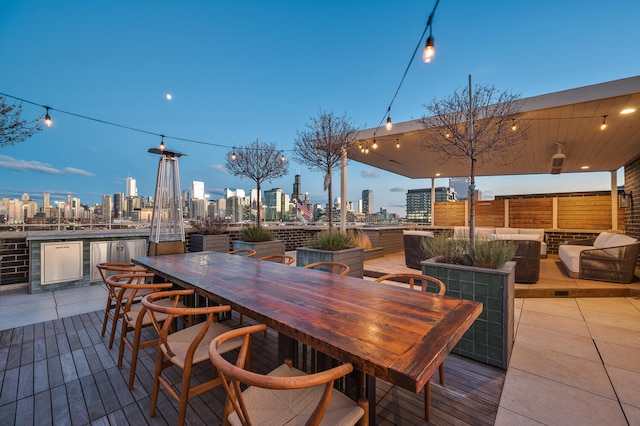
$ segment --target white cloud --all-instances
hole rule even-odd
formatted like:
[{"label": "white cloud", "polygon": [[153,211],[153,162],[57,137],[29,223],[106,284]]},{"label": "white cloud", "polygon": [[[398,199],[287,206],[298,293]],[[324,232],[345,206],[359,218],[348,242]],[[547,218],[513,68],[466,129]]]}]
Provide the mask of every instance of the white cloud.
[{"label": "white cloud", "polygon": [[376,178],[379,177],[379,173],[373,170],[369,169],[365,169],[361,171],[361,176],[365,178],[372,177]]},{"label": "white cloud", "polygon": [[225,169],[223,165],[219,164],[215,165],[211,165],[210,167],[211,169],[225,174],[229,174],[229,172]]},{"label": "white cloud", "polygon": [[68,173],[76,174],[89,177],[94,176],[94,174],[90,172],[84,170],[71,167],[67,167],[63,170]]},{"label": "white cloud", "polygon": [[403,188],[399,187],[394,187],[390,189],[390,192],[405,192],[407,191]]},{"label": "white cloud", "polygon": [[62,174],[62,172],[51,165],[46,163],[42,163],[37,161],[32,161],[20,160],[7,156],[0,155],[0,168],[10,169],[24,172],[28,172],[32,171],[37,172],[52,174]]}]

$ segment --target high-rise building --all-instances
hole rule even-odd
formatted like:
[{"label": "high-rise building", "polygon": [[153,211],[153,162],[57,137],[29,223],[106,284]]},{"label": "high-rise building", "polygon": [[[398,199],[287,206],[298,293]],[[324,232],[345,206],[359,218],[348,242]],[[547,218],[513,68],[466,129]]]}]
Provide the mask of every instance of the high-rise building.
[{"label": "high-rise building", "polygon": [[[428,223],[432,224],[431,197],[431,188],[426,188],[422,189],[416,189],[408,190],[407,195],[407,222],[413,222]],[[435,189],[435,201],[454,201],[454,194],[449,187],[439,187]]]},{"label": "high-rise building", "polygon": [[282,200],[283,188],[273,188],[273,189],[264,191],[264,195],[263,206],[265,214],[264,215],[264,221],[274,221],[281,220],[283,211]]},{"label": "high-rise building", "polygon": [[197,200],[204,200],[205,196],[205,189],[204,182],[200,181],[192,181],[192,199]]},{"label": "high-rise building", "polygon": [[126,197],[133,197],[138,195],[137,192],[136,179],[135,179],[131,177],[127,177],[126,182],[126,192],[125,190]]},{"label": "high-rise building", "polygon": [[108,219],[110,220],[112,212],[112,200],[111,195],[107,194],[106,194],[102,196],[102,211],[103,217],[104,219]]},{"label": "high-rise building", "polygon": [[299,199],[301,202],[302,200],[301,185],[301,178],[300,174],[296,174],[294,180],[292,195],[292,200],[293,198],[294,202]]},{"label": "high-rise building", "polygon": [[373,191],[371,190],[363,190],[362,193],[362,212],[366,214],[371,214],[374,212],[373,195]]},{"label": "high-rise building", "polygon": [[50,193],[44,193],[43,196],[43,210],[45,210],[50,207],[51,207],[50,202]]},{"label": "high-rise building", "polygon": [[455,191],[457,201],[458,200],[468,200],[468,189],[471,181],[470,177],[453,177],[449,179],[449,187]]},{"label": "high-rise building", "polygon": [[126,210],[125,205],[125,197],[124,193],[114,193],[113,198],[113,217],[116,219],[121,219],[123,216],[123,212]]}]

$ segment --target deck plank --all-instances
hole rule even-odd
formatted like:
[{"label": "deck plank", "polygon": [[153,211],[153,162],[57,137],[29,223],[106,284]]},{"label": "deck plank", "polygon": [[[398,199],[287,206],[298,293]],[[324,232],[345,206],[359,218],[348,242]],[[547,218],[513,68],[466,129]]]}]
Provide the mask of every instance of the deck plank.
[{"label": "deck plank", "polygon": [[[172,425],[177,421],[177,403],[162,390],[159,394],[156,417],[148,416],[157,348],[147,348],[140,352],[134,387],[131,391],[127,388],[130,354],[128,350],[121,368],[116,367],[118,344],[108,350],[108,334],[104,337],[100,336],[103,311],[98,311],[61,320],[55,320],[37,324],[28,329],[20,328],[0,332],[0,356],[6,354],[6,362],[0,357],[0,375],[0,424],[65,424]],[[451,354],[445,360],[445,386],[439,385],[437,373],[432,378],[432,425],[492,425],[495,418],[505,376],[505,371]],[[416,394],[383,381],[376,380],[377,404],[375,408],[377,425],[408,425],[425,424],[423,394]],[[220,424],[225,398],[224,389],[218,388],[191,399],[187,413],[187,423],[192,424]],[[254,370],[264,373],[275,367],[277,356],[277,333],[270,329],[266,337],[255,335]],[[200,365],[194,368],[194,381],[199,382],[211,375],[210,365]],[[234,315],[224,322],[232,327],[239,327],[238,316]],[[143,339],[152,338],[155,333],[151,328],[143,331]],[[173,371],[170,375],[172,381],[180,381],[180,371]],[[254,323],[245,316],[245,324]]]}]

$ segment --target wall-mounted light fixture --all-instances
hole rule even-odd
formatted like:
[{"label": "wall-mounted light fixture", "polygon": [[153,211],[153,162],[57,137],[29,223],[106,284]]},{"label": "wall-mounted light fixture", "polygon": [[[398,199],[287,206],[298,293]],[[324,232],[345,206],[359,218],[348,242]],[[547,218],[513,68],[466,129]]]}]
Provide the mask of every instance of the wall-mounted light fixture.
[{"label": "wall-mounted light fixture", "polygon": [[557,147],[558,145],[557,152],[551,157],[551,174],[560,174],[565,160],[566,160],[566,155],[562,151],[563,145],[557,142],[556,143]]},{"label": "wall-mounted light fixture", "polygon": [[632,204],[632,195],[631,190],[628,194],[624,191],[621,193],[619,193],[619,207],[622,208],[630,208]]}]

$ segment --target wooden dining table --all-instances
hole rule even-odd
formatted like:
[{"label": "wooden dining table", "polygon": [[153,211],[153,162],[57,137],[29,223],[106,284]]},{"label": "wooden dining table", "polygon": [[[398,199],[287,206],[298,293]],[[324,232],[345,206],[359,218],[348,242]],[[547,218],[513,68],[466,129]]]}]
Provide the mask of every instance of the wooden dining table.
[{"label": "wooden dining table", "polygon": [[[416,393],[421,391],[434,372],[482,311],[482,303],[435,295],[387,284],[298,267],[216,252],[194,252],[190,253],[137,258],[133,261],[167,280],[185,288],[193,289],[198,293],[221,304],[230,305],[233,310],[263,323],[279,333],[279,348],[290,348],[286,341],[299,342],[341,362],[349,363],[369,377],[381,379]],[[375,407],[375,385],[368,387],[367,395],[371,407]],[[280,358],[289,355],[278,350]]]}]

